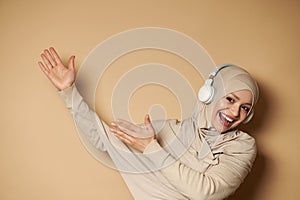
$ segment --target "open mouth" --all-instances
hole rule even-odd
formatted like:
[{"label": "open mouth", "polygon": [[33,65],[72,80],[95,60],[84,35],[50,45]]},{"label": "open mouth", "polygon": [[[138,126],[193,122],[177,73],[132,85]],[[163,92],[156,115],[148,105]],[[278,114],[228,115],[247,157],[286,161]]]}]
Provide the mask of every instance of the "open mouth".
[{"label": "open mouth", "polygon": [[229,127],[233,124],[235,120],[232,118],[221,112],[219,112],[219,115],[221,122],[222,125],[228,128]]}]

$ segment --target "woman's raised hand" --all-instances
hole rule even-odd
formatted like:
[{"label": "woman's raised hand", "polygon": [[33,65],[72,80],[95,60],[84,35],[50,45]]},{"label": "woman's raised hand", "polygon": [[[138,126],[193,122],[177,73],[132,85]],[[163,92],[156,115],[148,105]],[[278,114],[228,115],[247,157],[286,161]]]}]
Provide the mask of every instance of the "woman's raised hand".
[{"label": "woman's raised hand", "polygon": [[68,67],[67,67],[62,63],[61,59],[53,47],[50,48],[45,50],[44,50],[42,54],[41,55],[43,62],[38,62],[39,65],[41,69],[48,78],[58,90],[63,90],[69,87],[74,83],[76,75],[76,72],[74,62],[75,56],[71,56],[69,59],[68,63]]}]

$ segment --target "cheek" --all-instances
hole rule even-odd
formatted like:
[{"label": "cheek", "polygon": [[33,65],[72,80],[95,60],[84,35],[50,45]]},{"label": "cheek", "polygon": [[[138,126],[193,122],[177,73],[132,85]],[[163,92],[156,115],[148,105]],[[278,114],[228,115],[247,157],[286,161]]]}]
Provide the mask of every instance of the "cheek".
[{"label": "cheek", "polygon": [[226,109],[227,105],[225,101],[221,99],[221,100],[218,101],[215,105],[213,111],[213,116],[217,115],[217,113],[221,110]]},{"label": "cheek", "polygon": [[240,117],[241,121],[244,121],[247,117],[247,113],[245,112],[241,112]]},{"label": "cheek", "polygon": [[223,103],[225,102],[221,100],[217,102],[213,110],[212,115],[211,123],[214,124],[216,124],[216,122],[218,119],[219,115],[219,111],[224,110],[226,107],[225,103]]},{"label": "cheek", "polygon": [[218,116],[217,113],[214,113],[212,117],[211,123],[213,127],[217,128],[218,122],[217,124],[218,120]]}]

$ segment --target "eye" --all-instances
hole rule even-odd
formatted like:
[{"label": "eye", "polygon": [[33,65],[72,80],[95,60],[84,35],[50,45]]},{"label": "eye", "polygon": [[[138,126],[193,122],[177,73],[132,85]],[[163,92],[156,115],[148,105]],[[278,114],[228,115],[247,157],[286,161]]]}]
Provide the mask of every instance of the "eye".
[{"label": "eye", "polygon": [[228,96],[227,98],[226,96],[226,100],[231,103],[234,103],[234,99]]},{"label": "eye", "polygon": [[242,106],[242,108],[247,114],[250,110],[250,107],[248,106]]}]

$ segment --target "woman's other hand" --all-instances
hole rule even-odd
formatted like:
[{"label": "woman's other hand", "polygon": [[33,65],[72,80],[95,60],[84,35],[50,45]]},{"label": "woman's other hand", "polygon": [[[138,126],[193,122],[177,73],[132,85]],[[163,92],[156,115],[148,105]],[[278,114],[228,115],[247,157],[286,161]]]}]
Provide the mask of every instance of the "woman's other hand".
[{"label": "woman's other hand", "polygon": [[53,47],[52,47],[48,49],[45,49],[41,55],[43,62],[38,62],[39,65],[41,69],[48,78],[58,90],[63,90],[69,87],[74,83],[76,75],[76,71],[75,69],[74,62],[75,56],[72,56],[69,58],[68,67],[67,67],[62,63],[61,59]]},{"label": "woman's other hand", "polygon": [[139,126],[125,120],[118,120],[111,122],[111,129],[110,129],[121,141],[135,149],[139,151],[140,152],[144,152],[144,151],[148,144],[155,140],[155,131],[151,123],[149,115],[147,114],[144,119],[144,127]]}]

